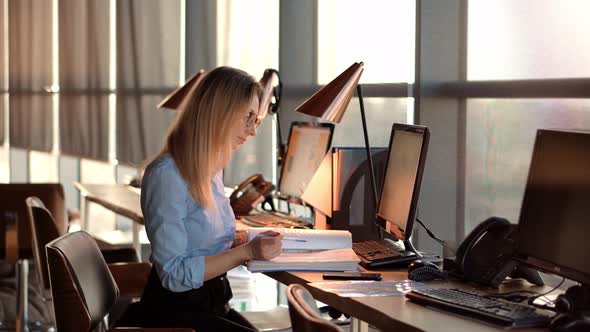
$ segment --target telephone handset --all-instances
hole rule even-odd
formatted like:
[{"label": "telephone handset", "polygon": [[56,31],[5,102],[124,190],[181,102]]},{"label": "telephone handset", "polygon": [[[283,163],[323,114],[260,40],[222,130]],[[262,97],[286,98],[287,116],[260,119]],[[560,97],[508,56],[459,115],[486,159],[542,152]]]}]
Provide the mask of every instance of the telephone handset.
[{"label": "telephone handset", "polygon": [[456,264],[459,274],[466,280],[494,287],[498,287],[507,276],[517,277],[521,277],[536,285],[543,285],[544,283],[538,272],[524,266],[519,265],[513,258],[517,246],[516,239],[517,226],[512,224],[507,219],[496,217],[491,217],[479,224],[466,238],[458,248],[456,256]]},{"label": "telephone handset", "polygon": [[236,216],[241,216],[246,215],[259,204],[264,201],[265,197],[273,191],[275,187],[272,183],[265,181],[261,174],[256,174],[251,176],[239,185],[230,196],[230,204]]}]

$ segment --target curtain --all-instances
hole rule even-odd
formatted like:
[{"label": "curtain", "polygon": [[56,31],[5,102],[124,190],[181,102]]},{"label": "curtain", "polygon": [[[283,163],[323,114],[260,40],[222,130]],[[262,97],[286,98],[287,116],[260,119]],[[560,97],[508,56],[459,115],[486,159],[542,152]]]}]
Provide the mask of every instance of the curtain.
[{"label": "curtain", "polygon": [[145,1],[131,0],[117,1],[117,91],[117,159],[122,163],[138,164],[161,149],[163,139],[175,114],[169,111],[155,109],[158,102],[165,96],[165,92],[170,91],[178,85],[180,73],[180,1],[150,0]]},{"label": "curtain", "polygon": [[185,24],[186,38],[185,36],[186,46],[186,52],[185,56],[186,68],[186,78],[190,78],[197,72],[202,69],[208,70],[217,66],[218,37],[217,20],[217,0],[199,0],[197,1],[186,1],[186,17]]},{"label": "curtain", "polygon": [[5,125],[5,116],[7,111],[6,108],[7,104],[8,94],[4,93],[0,93],[0,145],[3,145],[5,141],[5,129],[4,131]]},{"label": "curtain", "polygon": [[5,59],[7,56],[7,41],[5,37],[6,30],[4,22],[7,22],[7,13],[5,9],[6,1],[8,0],[0,0],[0,145],[4,144],[5,136],[5,118],[7,95],[2,92],[7,91],[6,81],[8,73],[6,68]]},{"label": "curtain", "polygon": [[109,48],[109,1],[73,0],[59,0],[59,67],[60,101],[59,106],[60,124],[60,139],[61,153],[95,159],[108,160],[108,143],[109,123],[108,118]]},{"label": "curtain", "polygon": [[52,125],[47,125],[52,123],[51,102],[51,96],[40,91],[52,85],[51,73],[52,51],[51,42],[52,20],[51,14],[52,8],[52,2],[48,1],[20,0],[10,0],[8,4],[9,18],[9,88],[11,92],[9,105],[10,113],[10,137],[11,145],[15,147],[45,151],[50,151],[52,147]]}]

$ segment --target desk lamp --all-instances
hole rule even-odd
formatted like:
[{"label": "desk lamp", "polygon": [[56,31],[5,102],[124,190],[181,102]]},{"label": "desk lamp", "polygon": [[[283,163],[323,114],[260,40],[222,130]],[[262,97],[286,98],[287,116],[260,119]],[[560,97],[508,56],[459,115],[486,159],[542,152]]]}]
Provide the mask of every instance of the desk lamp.
[{"label": "desk lamp", "polygon": [[377,202],[377,195],[375,177],[367,129],[363,98],[362,89],[358,82],[363,71],[363,62],[357,62],[352,65],[324,87],[319,90],[295,110],[302,113],[316,117],[330,122],[339,123],[356,89],[358,94],[362,123],[366,152],[369,165],[369,171],[371,179],[372,191],[375,205]]},{"label": "desk lamp", "polygon": [[175,90],[164,98],[157,106],[159,108],[164,108],[172,110],[178,110],[180,106],[185,100],[187,96],[197,85],[204,75],[205,71],[201,69],[200,71],[191,78],[183,85]]}]

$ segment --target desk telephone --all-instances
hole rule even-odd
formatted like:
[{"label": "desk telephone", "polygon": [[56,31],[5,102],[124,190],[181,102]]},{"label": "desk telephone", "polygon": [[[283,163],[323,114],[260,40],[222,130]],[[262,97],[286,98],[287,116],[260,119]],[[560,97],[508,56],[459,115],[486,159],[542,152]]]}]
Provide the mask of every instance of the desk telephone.
[{"label": "desk telephone", "polygon": [[507,219],[496,217],[491,217],[479,224],[466,238],[458,248],[455,261],[455,266],[451,273],[466,280],[493,287],[498,287],[507,276],[515,278],[523,278],[536,285],[545,285],[538,271],[520,265],[512,259],[517,245],[517,225],[513,225]]},{"label": "desk telephone", "polygon": [[230,196],[230,204],[236,216],[241,216],[246,215],[259,204],[265,200],[266,196],[270,194],[274,189],[275,187],[272,183],[265,181],[261,174],[256,174],[251,176],[239,185]]}]

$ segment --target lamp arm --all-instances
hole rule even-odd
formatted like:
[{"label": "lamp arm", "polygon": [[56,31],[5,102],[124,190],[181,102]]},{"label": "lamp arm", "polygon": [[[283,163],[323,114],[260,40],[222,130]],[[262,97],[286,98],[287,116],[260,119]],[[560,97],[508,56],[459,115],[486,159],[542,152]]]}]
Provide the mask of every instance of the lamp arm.
[{"label": "lamp arm", "polygon": [[278,85],[272,88],[272,94],[274,98],[275,102],[270,105],[270,113],[274,115],[276,120],[277,127],[277,138],[278,142],[277,151],[277,166],[281,167],[283,162],[285,151],[285,146],[282,139],[282,134],[279,115],[279,111],[281,100],[282,100],[283,84],[278,70],[271,68],[269,68],[265,70],[265,73],[270,72],[276,75],[278,81]]},{"label": "lamp arm", "polygon": [[283,142],[282,138],[279,113],[277,111],[274,115],[276,119],[277,127],[277,160],[277,166],[282,166],[285,156],[285,145]]},{"label": "lamp arm", "polygon": [[363,132],[364,136],[367,159],[369,163],[370,182],[372,186],[373,202],[375,210],[376,212],[377,206],[378,198],[373,162],[371,153],[366,120],[365,112],[364,107],[363,94],[361,84],[357,84],[357,92],[359,101],[362,123]]}]

